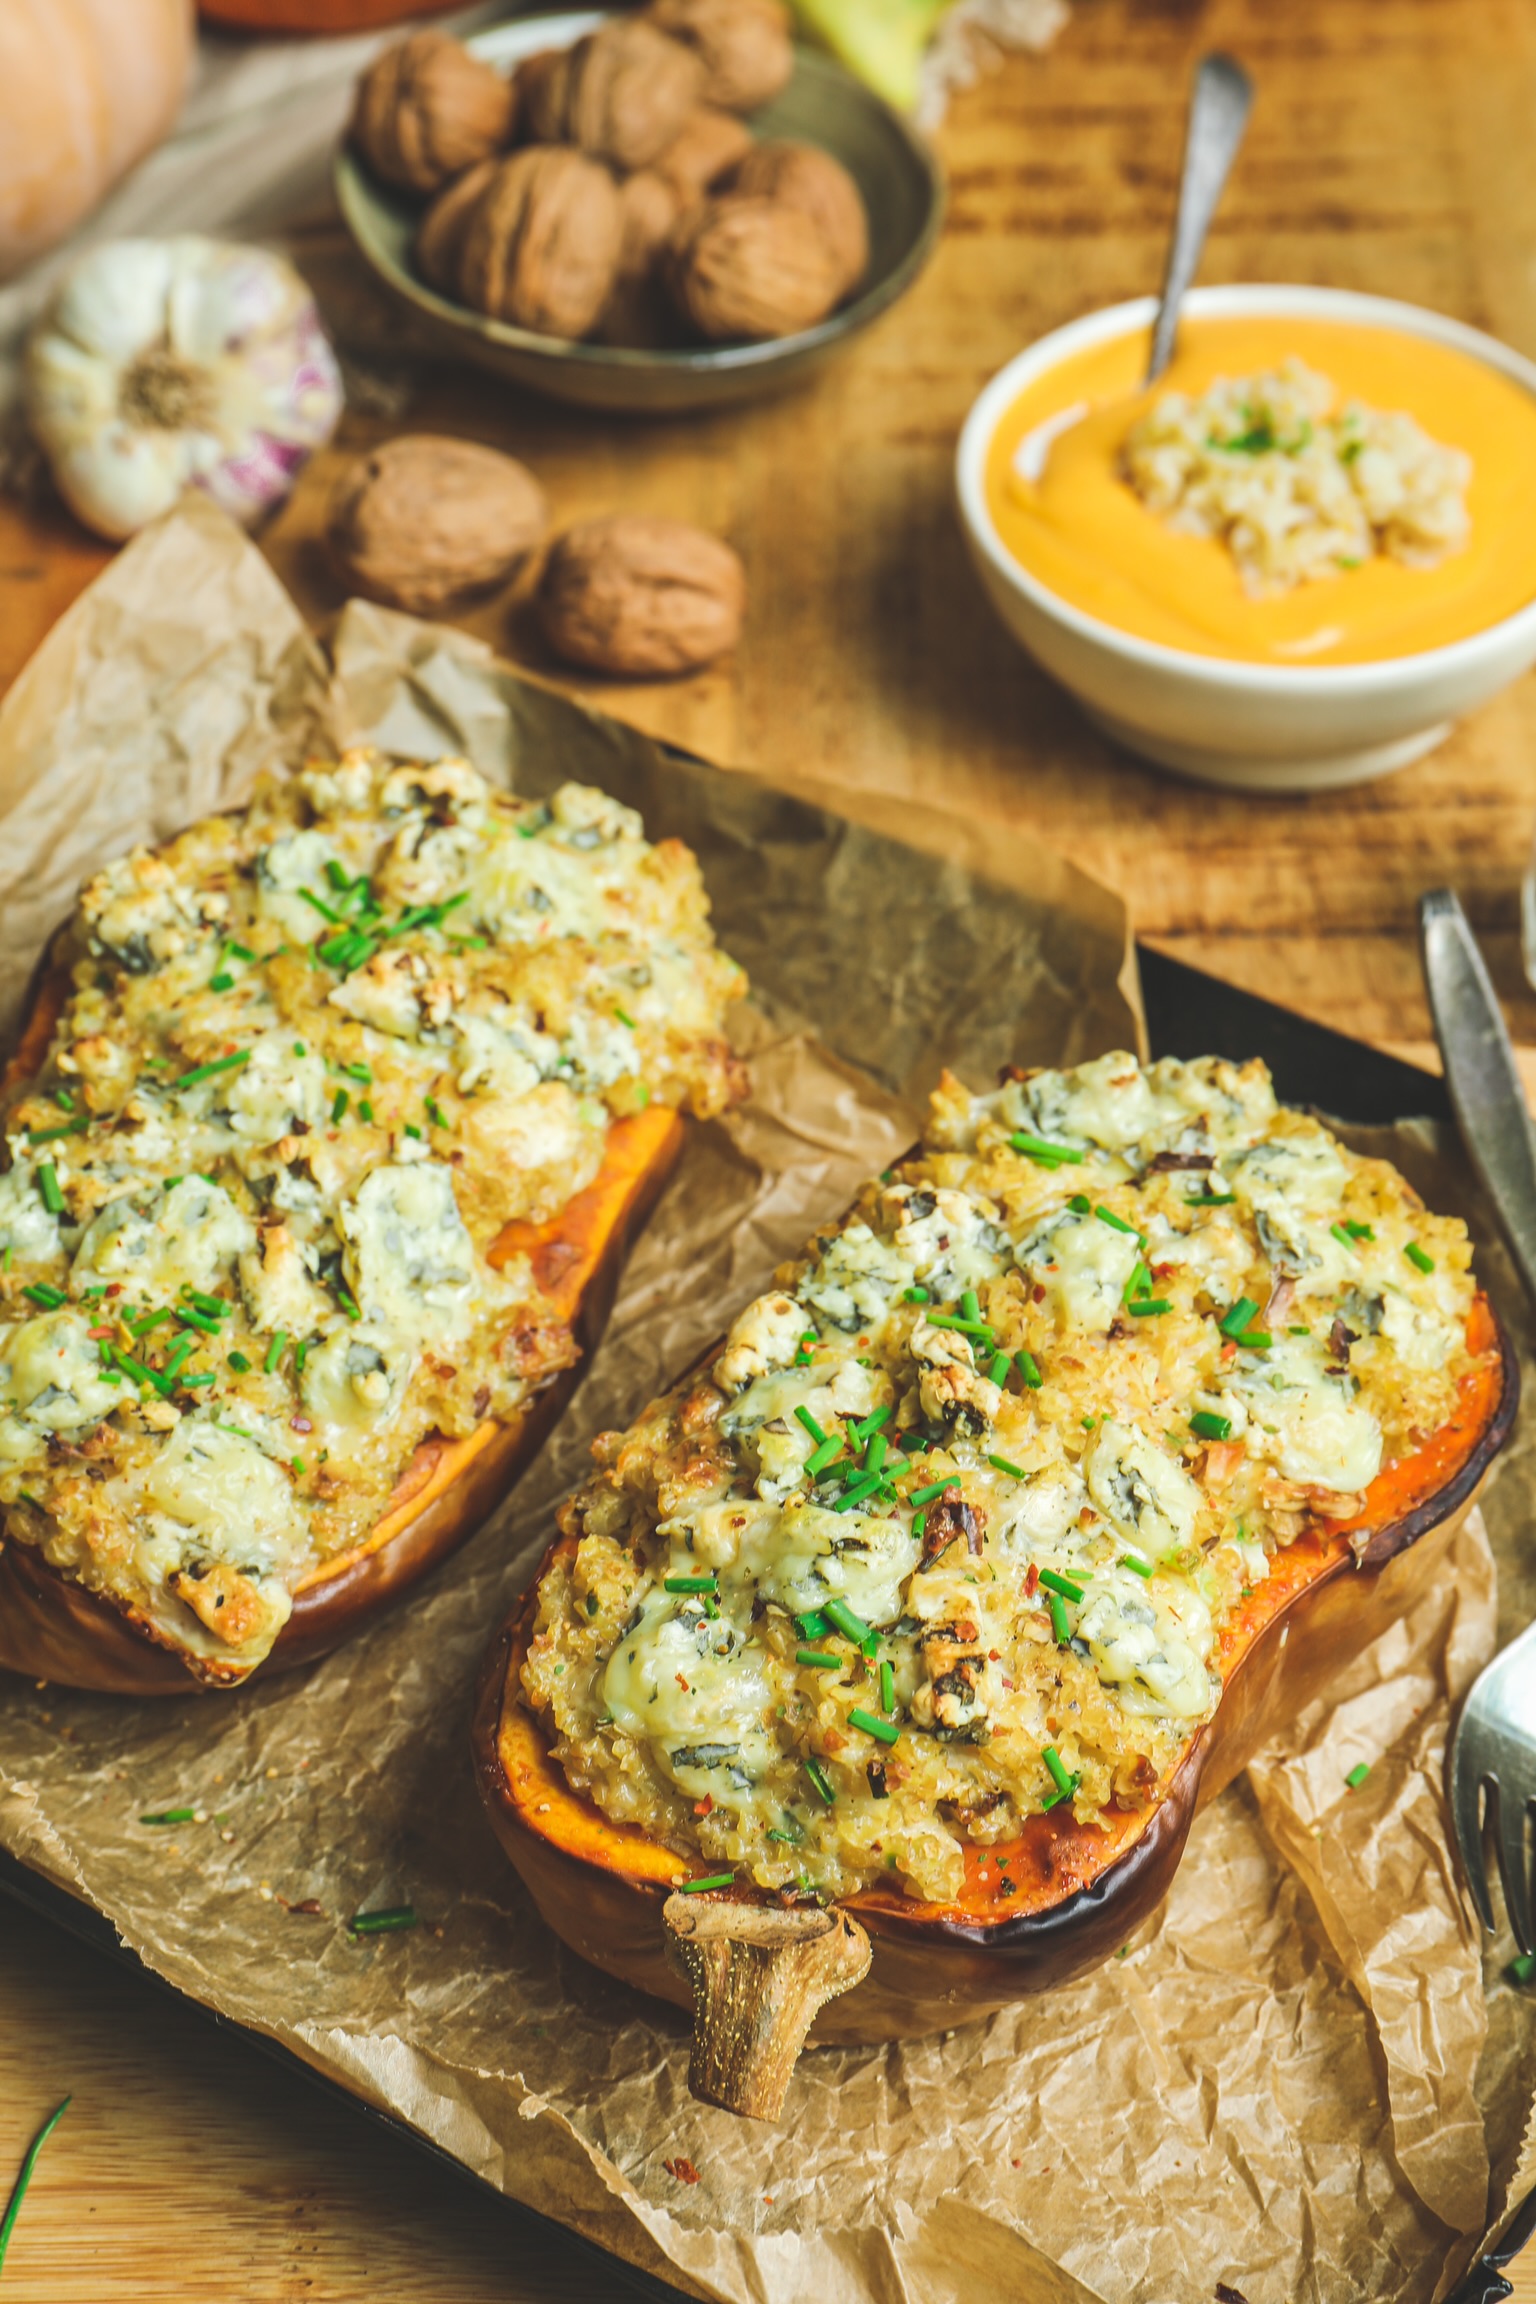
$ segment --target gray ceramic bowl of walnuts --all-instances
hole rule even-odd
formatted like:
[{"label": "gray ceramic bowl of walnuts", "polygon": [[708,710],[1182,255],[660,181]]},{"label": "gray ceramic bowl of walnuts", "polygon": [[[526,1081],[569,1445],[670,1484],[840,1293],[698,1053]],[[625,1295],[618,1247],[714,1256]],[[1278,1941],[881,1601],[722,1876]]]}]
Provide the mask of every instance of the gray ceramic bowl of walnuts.
[{"label": "gray ceramic bowl of walnuts", "polygon": [[[840,162],[858,186],[868,218],[869,259],[861,284],[830,316],[795,332],[759,341],[684,343],[648,348],[545,334],[484,314],[426,284],[414,255],[425,206],[421,193],[387,184],[347,142],[338,151],[334,176],[343,217],[362,255],[444,353],[472,360],[548,397],[610,410],[656,415],[720,406],[764,394],[797,382],[888,308],[914,281],[936,241],[944,210],[942,184],[933,155],[909,125],[863,84],[826,56],[797,47],[792,77],[782,91],[748,117],[752,135],[759,140],[789,139],[819,147]],[[466,45],[504,74],[546,51],[566,49],[605,22],[605,11],[584,11],[515,19],[474,36]]]}]

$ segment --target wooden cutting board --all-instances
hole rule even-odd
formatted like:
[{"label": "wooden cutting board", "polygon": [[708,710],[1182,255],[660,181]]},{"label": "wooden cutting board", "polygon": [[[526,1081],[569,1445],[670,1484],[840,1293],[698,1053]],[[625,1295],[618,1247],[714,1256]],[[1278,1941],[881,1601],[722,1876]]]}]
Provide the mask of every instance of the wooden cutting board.
[{"label": "wooden cutting board", "polygon": [[[949,230],[919,289],[840,365],[792,399],[707,420],[630,426],[545,408],[473,373],[436,372],[385,417],[355,414],[265,540],[276,567],[317,620],[341,600],[317,544],[340,455],[399,428],[459,431],[515,451],[534,464],[564,522],[600,509],[654,509],[694,519],[729,536],[746,558],[753,605],[740,657],[701,678],[656,688],[586,687],[605,706],[720,761],[1025,823],[1125,892],[1141,932],[1175,954],[1353,1033],[1400,1045],[1429,1039],[1413,941],[1413,903],[1426,885],[1456,884],[1490,953],[1519,1037],[1536,1042],[1536,1004],[1518,969],[1518,881],[1536,813],[1536,689],[1526,680],[1416,767],[1348,794],[1259,802],[1187,788],[1112,751],[1004,638],[969,574],[949,502],[956,429],[975,390],[1025,340],[1081,311],[1155,286],[1178,172],[1183,92],[1196,56],[1221,46],[1244,58],[1260,84],[1252,131],[1210,246],[1205,278],[1319,281],[1418,299],[1536,351],[1536,14],[1521,0],[1310,0],[1284,10],[1258,0],[1078,0],[1071,26],[1045,60],[1020,60],[956,103],[941,140],[953,183]],[[397,2304],[616,2298],[617,2284],[559,2239],[542,2242],[194,2017],[21,1917],[0,1910],[0,2189],[34,2123],[67,2088],[77,2101],[50,2148],[3,2277],[6,2304],[395,2299]],[[106,557],[57,511],[0,504],[0,685]],[[548,672],[514,602],[497,600],[466,621],[507,653]],[[322,279],[338,248],[322,235],[310,253]],[[1536,2304],[1536,2266],[1515,2291]]]}]

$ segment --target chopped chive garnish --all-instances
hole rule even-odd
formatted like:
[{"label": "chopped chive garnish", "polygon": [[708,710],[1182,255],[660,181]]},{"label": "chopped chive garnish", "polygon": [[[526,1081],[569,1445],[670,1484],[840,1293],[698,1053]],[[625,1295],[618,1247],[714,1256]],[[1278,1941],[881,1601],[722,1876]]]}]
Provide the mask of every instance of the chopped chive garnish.
[{"label": "chopped chive garnish", "polygon": [[228,1356],[228,1365],[238,1373],[243,1374],[249,1372],[252,1364],[248,1357],[239,1351],[231,1351]]},{"label": "chopped chive garnish", "polygon": [[947,1489],[960,1484],[961,1474],[946,1475],[936,1482],[912,1493],[908,1500],[913,1506],[925,1506],[933,1501]]},{"label": "chopped chive garnish", "polygon": [[218,1320],[228,1315],[232,1308],[227,1300],[188,1286],[181,1292],[197,1310]]},{"label": "chopped chive garnish", "polygon": [[842,1446],[841,1440],[834,1436],[829,1436],[820,1442],[806,1462],[805,1470],[813,1479],[838,1457]]},{"label": "chopped chive garnish", "polygon": [[160,1826],[175,1825],[195,1821],[195,1810],[189,1806],[142,1814],[138,1821],[145,1826]]},{"label": "chopped chive garnish", "polygon": [[865,1470],[878,1474],[883,1468],[889,1445],[888,1437],[882,1432],[878,1431],[870,1436],[865,1455]]},{"label": "chopped chive garnish", "polygon": [[25,1297],[45,1310],[56,1309],[66,1302],[65,1293],[47,1282],[27,1285],[21,1292]]},{"label": "chopped chive garnish", "polygon": [[1047,1601],[1056,1643],[1061,1646],[1069,1645],[1073,1636],[1063,1600],[1055,1592],[1048,1592]]},{"label": "chopped chive garnish", "polygon": [[877,1432],[889,1421],[891,1410],[889,1406],[882,1406],[863,1419],[848,1426],[849,1437],[862,1446],[871,1435]]},{"label": "chopped chive garnish", "polygon": [[1371,1772],[1370,1764],[1362,1762],[1358,1764],[1347,1773],[1344,1779],[1347,1788],[1352,1791],[1358,1789],[1367,1779]]},{"label": "chopped chive garnish", "polygon": [[39,1164],[37,1171],[37,1182],[45,1207],[49,1213],[56,1215],[63,1213],[65,1204],[58,1182],[55,1165],[46,1161]]},{"label": "chopped chive garnish", "polygon": [[800,1646],[795,1652],[796,1663],[807,1668],[818,1670],[836,1670],[841,1669],[843,1659],[837,1654]]},{"label": "chopped chive garnish", "polygon": [[1091,1203],[1086,1195],[1082,1194],[1073,1195],[1067,1205],[1072,1212],[1081,1215],[1085,1215],[1091,1212]]},{"label": "chopped chive garnish", "polygon": [[309,1339],[299,1343],[295,1348],[294,1362],[296,1374],[302,1375],[310,1346]]},{"label": "chopped chive garnish", "polygon": [[1234,1303],[1218,1324],[1221,1333],[1234,1340],[1247,1329],[1259,1309],[1256,1302],[1243,1296]]},{"label": "chopped chive garnish", "polygon": [[1141,1237],[1137,1227],[1100,1204],[1095,1206],[1093,1212],[1097,1218],[1119,1232],[1134,1237]]},{"label": "chopped chive garnish", "polygon": [[59,1087],[54,1090],[54,1099],[66,1113],[73,1113],[75,1109],[75,1100],[73,1095],[67,1088]]},{"label": "chopped chive garnish", "polygon": [[339,1089],[332,1101],[330,1116],[332,1125],[338,1124],[344,1117],[349,1107],[350,1098],[348,1090]]},{"label": "chopped chive garnish", "polygon": [[361,1311],[354,1297],[344,1283],[338,1280],[334,1285],[334,1291],[338,1301],[346,1317],[353,1320],[361,1319]]},{"label": "chopped chive garnish", "polygon": [[887,1745],[892,1745],[898,1740],[900,1729],[898,1724],[882,1720],[860,1707],[852,1707],[848,1715],[850,1724]]},{"label": "chopped chive garnish", "polygon": [[1084,1150],[1052,1143],[1022,1130],[1010,1135],[1009,1141],[1012,1149],[1045,1165],[1082,1164],[1085,1158]]},{"label": "chopped chive garnish", "polygon": [[278,1330],[273,1337],[263,1361],[263,1372],[269,1374],[275,1373],[288,1340],[287,1331]]},{"label": "chopped chive garnish", "polygon": [[719,1873],[676,1883],[679,1892],[690,1894],[699,1894],[718,1890],[732,1886],[734,1882],[734,1873]]},{"label": "chopped chive garnish", "polygon": [[1231,1419],[1225,1415],[1212,1411],[1198,1410],[1191,1414],[1189,1421],[1192,1430],[1200,1437],[1213,1442],[1225,1442],[1230,1438],[1232,1428]]},{"label": "chopped chive garnish", "polygon": [[1312,1332],[1311,1327],[1306,1324],[1294,1324],[1287,1327],[1287,1334],[1295,1336],[1310,1336]]},{"label": "chopped chive garnish", "polygon": [[927,1516],[926,1511],[918,1510],[914,1515],[912,1526],[912,1535],[914,1540],[921,1542],[925,1532]]},{"label": "chopped chive garnish", "polygon": [[210,979],[210,988],[217,993],[223,993],[233,988],[235,980],[227,971],[221,970]]},{"label": "chopped chive garnish", "polygon": [[1210,1207],[1235,1204],[1236,1195],[1232,1193],[1216,1193],[1206,1190],[1198,1194],[1186,1197],[1186,1205],[1193,1207]]},{"label": "chopped chive garnish", "polygon": [[1374,1231],[1370,1224],[1360,1221],[1345,1219],[1343,1227],[1353,1240],[1364,1240],[1374,1242]]},{"label": "chopped chive garnish", "polygon": [[172,1088],[178,1090],[197,1084],[210,1077],[240,1068],[250,1061],[252,1052],[248,1049],[237,1053],[223,1057],[193,1068],[170,1083]]},{"label": "chopped chive garnish", "polygon": [[178,1316],[170,1307],[159,1307],[127,1323],[130,1334],[138,1338],[150,1333],[154,1328]]},{"label": "chopped chive garnish", "polygon": [[408,1930],[418,1925],[418,1917],[410,1904],[397,1907],[357,1913],[347,1923],[349,1930],[355,1935]]},{"label": "chopped chive garnish", "polygon": [[351,877],[336,858],[326,860],[325,869],[326,877],[333,889],[340,893],[345,893],[352,884]]},{"label": "chopped chive garnish", "polygon": [[290,1469],[296,1478],[302,1478],[305,1471],[304,1459],[298,1455],[290,1460]]},{"label": "chopped chive garnish", "polygon": [[448,1124],[435,1098],[427,1097],[424,1101],[424,1108],[432,1125],[440,1129],[446,1129]]},{"label": "chopped chive garnish", "polygon": [[233,957],[247,963],[253,962],[256,956],[254,952],[243,944],[235,941],[228,941],[224,949],[226,958]]},{"label": "chopped chive garnish", "polygon": [[831,1625],[856,1644],[866,1640],[872,1628],[840,1597],[834,1597],[826,1602],[822,1611]]},{"label": "chopped chive garnish", "polygon": [[30,2185],[41,2150],[69,2107],[73,2097],[66,2095],[36,2133],[26,2152],[0,2222],[0,2267],[3,2267],[11,2236]]},{"label": "chopped chive garnish", "polygon": [[1127,1553],[1120,1556],[1119,1565],[1144,1579],[1150,1579],[1154,1573],[1154,1564],[1132,1553]]},{"label": "chopped chive garnish", "polygon": [[1517,1954],[1506,1966],[1505,1973],[1509,1980],[1519,1986],[1524,1987],[1536,1979],[1536,1956],[1525,1954]]},{"label": "chopped chive garnish", "polygon": [[1260,1329],[1249,1329],[1240,1334],[1236,1340],[1241,1348],[1256,1351],[1269,1350],[1273,1344],[1273,1336],[1271,1332]]},{"label": "chopped chive garnish", "polygon": [[927,1287],[921,1284],[915,1284],[905,1290],[903,1300],[909,1303],[925,1303],[930,1301],[930,1292]]},{"label": "chopped chive garnish", "polygon": [[1133,1317],[1157,1317],[1165,1315],[1173,1309],[1170,1300],[1153,1298],[1144,1298],[1127,1304],[1122,1308]]},{"label": "chopped chive garnish", "polygon": [[374,1110],[370,1101],[366,1099],[360,1099],[357,1107],[359,1116],[365,1125],[370,1126],[374,1125]]},{"label": "chopped chive garnish", "polygon": [[631,1030],[637,1030],[638,1027],[634,1018],[621,1008],[615,1008],[614,1013],[618,1021]]},{"label": "chopped chive garnish", "polygon": [[1347,1250],[1353,1251],[1356,1243],[1344,1225],[1336,1222],[1330,1226],[1330,1232],[1337,1242]]},{"label": "chopped chive garnish", "polygon": [[341,915],[311,890],[302,887],[296,891],[300,898],[307,903],[327,921],[334,925],[341,926]]},{"label": "chopped chive garnish", "polygon": [[306,1044],[300,1041],[292,1043],[292,1052],[295,1057],[302,1058],[307,1054]]},{"label": "chopped chive garnish", "polygon": [[718,1588],[718,1579],[714,1571],[699,1575],[674,1576],[664,1579],[663,1587],[666,1592],[677,1594],[713,1593]]},{"label": "chopped chive garnish", "polygon": [[833,1501],[831,1508],[836,1514],[850,1510],[870,1497],[883,1483],[883,1473],[875,1470],[859,1471],[856,1476],[849,1481],[842,1494]]},{"label": "chopped chive garnish", "polygon": [[1019,1480],[1028,1478],[1026,1472],[1010,1460],[998,1454],[990,1454],[987,1459],[988,1464],[993,1468]]},{"label": "chopped chive garnish", "polygon": [[180,1380],[185,1387],[194,1388],[211,1384],[216,1381],[216,1371],[202,1371],[185,1376]]},{"label": "chopped chive garnish", "polygon": [[1066,1797],[1075,1787],[1079,1779],[1067,1770],[1055,1746],[1046,1746],[1042,1753],[1042,1759],[1059,1793]]},{"label": "chopped chive garnish", "polygon": [[1435,1271],[1435,1260],[1414,1240],[1405,1244],[1403,1252],[1406,1259],[1419,1271],[1426,1274]]},{"label": "chopped chive garnish", "polygon": [[989,1380],[1000,1386],[1005,1383],[1012,1364],[1009,1354],[1005,1351],[1001,1350],[995,1353],[987,1371]]},{"label": "chopped chive garnish", "polygon": [[879,1667],[880,1697],[881,1711],[888,1713],[895,1710],[894,1668],[889,1659],[881,1660]]},{"label": "chopped chive garnish", "polygon": [[805,1761],[804,1770],[819,1798],[828,1806],[834,1804],[836,1796],[834,1789],[819,1761],[813,1757]]},{"label": "chopped chive garnish", "polygon": [[40,1130],[30,1128],[26,1131],[29,1144],[33,1145],[53,1141],[84,1132],[90,1126],[89,1115],[81,1114],[65,1123]]},{"label": "chopped chive garnish", "polygon": [[422,1141],[422,1130],[414,1124],[407,1122],[404,1126],[403,1133],[408,1137],[418,1141]]},{"label": "chopped chive garnish", "polygon": [[1015,1356],[1014,1363],[1024,1384],[1031,1389],[1040,1389],[1043,1382],[1042,1372],[1033,1356],[1026,1350],[1021,1349]]},{"label": "chopped chive garnish", "polygon": [[342,1064],[339,1069],[348,1077],[366,1086],[373,1085],[373,1075],[370,1066],[364,1062]]},{"label": "chopped chive garnish", "polygon": [[177,1316],[186,1324],[195,1328],[205,1334],[218,1334],[220,1327],[219,1320],[189,1303],[182,1306]]},{"label": "chopped chive garnish", "polygon": [[1139,1259],[1123,1291],[1123,1301],[1129,1302],[1135,1299],[1150,1296],[1152,1292],[1151,1273],[1145,1261]]},{"label": "chopped chive garnish", "polygon": [[174,1377],[194,1350],[199,1347],[200,1336],[191,1332],[185,1332],[175,1340],[160,1372],[164,1378]]},{"label": "chopped chive garnish", "polygon": [[822,1611],[812,1611],[796,1616],[795,1621],[803,1636],[809,1641],[823,1637],[831,1628],[828,1619]]},{"label": "chopped chive garnish", "polygon": [[1097,1419],[1091,1415],[1086,1415],[1079,1419],[1081,1429],[1090,1432],[1096,1428]]},{"label": "chopped chive garnish", "polygon": [[827,1435],[807,1406],[802,1403],[796,1406],[793,1412],[796,1419],[819,1447],[827,1440]]},{"label": "chopped chive garnish", "polygon": [[961,1313],[966,1320],[973,1323],[980,1322],[982,1317],[977,1293],[974,1288],[967,1288],[962,1294],[960,1301]]},{"label": "chopped chive garnish", "polygon": [[1083,1588],[1071,1579],[1051,1570],[1040,1570],[1039,1583],[1045,1589],[1075,1603],[1081,1603],[1085,1597]]},{"label": "chopped chive garnish", "polygon": [[939,1312],[933,1312],[928,1315],[930,1325],[983,1338],[990,1348],[994,1340],[992,1326],[985,1321]]}]

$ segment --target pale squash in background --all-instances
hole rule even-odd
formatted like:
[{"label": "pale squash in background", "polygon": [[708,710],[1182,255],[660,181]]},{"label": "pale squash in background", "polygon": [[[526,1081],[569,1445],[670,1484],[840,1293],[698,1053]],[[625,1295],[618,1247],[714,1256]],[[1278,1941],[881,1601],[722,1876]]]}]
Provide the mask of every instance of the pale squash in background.
[{"label": "pale squash in background", "polygon": [[0,0],[0,278],[7,277],[65,237],[132,166],[166,134],[178,112],[187,85],[193,49],[193,0]]}]

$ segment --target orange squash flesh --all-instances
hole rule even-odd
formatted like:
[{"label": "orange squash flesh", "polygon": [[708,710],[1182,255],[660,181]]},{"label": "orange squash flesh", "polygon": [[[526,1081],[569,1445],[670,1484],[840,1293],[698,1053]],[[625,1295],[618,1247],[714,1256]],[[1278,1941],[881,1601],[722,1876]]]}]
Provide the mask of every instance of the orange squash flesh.
[{"label": "orange squash flesh", "polygon": [[[362,1543],[311,1570],[295,1590],[293,1611],[260,1670],[267,1673],[321,1656],[423,1577],[471,1535],[536,1453],[564,1409],[605,1326],[629,1244],[651,1211],[681,1149],[685,1123],[668,1107],[652,1106],[610,1124],[599,1174],[546,1223],[512,1222],[497,1236],[487,1255],[498,1266],[526,1253],[550,1314],[570,1323],[582,1357],[539,1389],[512,1422],[485,1421],[464,1438],[427,1437],[412,1454],[383,1513]],[[0,1665],[42,1679],[109,1693],[186,1695],[193,1681],[226,1686],[250,1677],[167,1643],[161,1632],[125,1605],[88,1590],[51,1566],[32,1545],[0,1541]],[[49,964],[29,1006],[25,1031],[0,1083],[0,1094],[40,1070],[70,986],[66,972]]]},{"label": "orange squash flesh", "polygon": [[[874,1944],[870,1976],[816,2018],[812,2040],[850,2042],[916,2036],[972,2019],[1086,1970],[1114,1952],[1163,1899],[1198,1810],[1236,1777],[1257,1751],[1428,1588],[1511,1426],[1519,1396],[1514,1349],[1484,1296],[1476,1298],[1467,1337],[1473,1358],[1452,1417],[1411,1456],[1383,1468],[1355,1520],[1317,1524],[1284,1550],[1221,1633],[1222,1702],[1144,1811],[1112,1811],[1085,1824],[1061,1809],[1030,1818],[1020,1836],[1004,1846],[966,1848],[964,1888],[952,1904],[928,1905],[892,1889],[868,1889],[844,1901]],[[614,1823],[569,1786],[521,1692],[521,1670],[537,1607],[537,1578],[486,1656],[472,1730],[478,1782],[493,1828],[550,1927],[585,1959],[643,1990],[688,2007],[690,1991],[665,1956],[661,1911],[667,1892],[700,1868],[635,1827]],[[562,1538],[540,1569],[574,1546]]]}]

